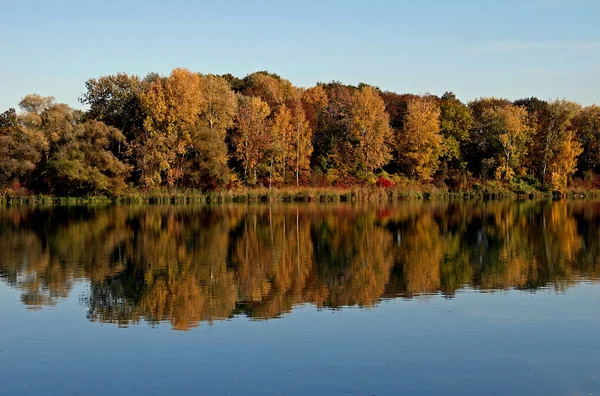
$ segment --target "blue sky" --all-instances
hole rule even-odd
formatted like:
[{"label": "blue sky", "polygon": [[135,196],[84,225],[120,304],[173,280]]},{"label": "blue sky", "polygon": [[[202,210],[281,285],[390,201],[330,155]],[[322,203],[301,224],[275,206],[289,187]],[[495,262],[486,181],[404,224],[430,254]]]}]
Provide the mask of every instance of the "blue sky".
[{"label": "blue sky", "polygon": [[339,1],[335,0],[269,1],[159,1],[78,1],[0,0],[1,19],[0,28],[0,110],[16,106],[21,97],[29,93],[55,96],[58,101],[79,107],[77,99],[84,91],[84,82],[89,78],[122,71],[141,75],[154,71],[166,75],[175,67],[184,67],[203,73],[231,73],[241,77],[253,71],[265,69],[279,74],[300,86],[310,86],[319,81],[337,80],[352,84],[364,82],[397,92],[441,94],[449,89],[464,101],[483,96],[517,98],[535,96],[545,99],[568,98],[586,105],[600,102],[600,0],[453,0]]}]

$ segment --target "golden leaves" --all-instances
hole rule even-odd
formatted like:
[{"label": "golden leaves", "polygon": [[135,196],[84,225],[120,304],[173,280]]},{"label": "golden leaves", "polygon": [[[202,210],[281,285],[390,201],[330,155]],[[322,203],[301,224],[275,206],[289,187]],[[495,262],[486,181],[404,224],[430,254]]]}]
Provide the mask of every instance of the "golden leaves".
[{"label": "golden leaves", "polygon": [[372,172],[376,169],[384,165],[390,158],[390,150],[389,143],[391,135],[391,130],[389,124],[389,117],[385,109],[385,105],[378,92],[372,87],[368,86],[364,86],[352,95],[352,101],[350,111],[350,120],[349,131],[350,135],[356,142],[354,145],[355,154],[351,160],[356,162],[354,165],[362,168],[368,172]]},{"label": "golden leaves", "polygon": [[407,111],[403,129],[396,132],[396,148],[401,166],[408,170],[409,176],[424,180],[430,180],[437,169],[439,165],[439,158],[442,153],[442,145],[443,138],[440,132],[440,109],[438,105],[432,98],[422,97],[416,97],[409,100],[407,104]]}]

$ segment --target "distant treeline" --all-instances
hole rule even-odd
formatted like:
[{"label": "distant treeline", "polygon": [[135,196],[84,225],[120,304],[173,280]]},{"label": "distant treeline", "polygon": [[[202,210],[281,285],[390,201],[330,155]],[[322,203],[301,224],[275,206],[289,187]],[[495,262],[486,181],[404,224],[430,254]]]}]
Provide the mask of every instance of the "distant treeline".
[{"label": "distant treeline", "polygon": [[167,77],[152,73],[143,78],[122,73],[90,79],[80,100],[89,110],[76,110],[49,97],[29,94],[19,102],[19,112],[11,108],[0,115],[0,193],[17,194],[41,193],[62,196],[102,195],[119,196],[127,191],[165,189],[223,190],[247,186],[280,187],[290,185],[347,187],[361,184],[388,187],[409,182],[420,182],[459,191],[490,183],[521,192],[538,190],[564,192],[575,177],[593,187],[600,168],[600,106],[587,107],[565,100],[546,101],[535,98],[512,101],[495,98],[480,98],[465,105],[449,91],[440,97],[429,95],[398,94],[367,85],[350,86],[337,82],[321,83],[309,88],[299,88],[277,75],[266,72],[255,72],[242,79],[229,75],[203,75],[184,69],[176,69]]}]

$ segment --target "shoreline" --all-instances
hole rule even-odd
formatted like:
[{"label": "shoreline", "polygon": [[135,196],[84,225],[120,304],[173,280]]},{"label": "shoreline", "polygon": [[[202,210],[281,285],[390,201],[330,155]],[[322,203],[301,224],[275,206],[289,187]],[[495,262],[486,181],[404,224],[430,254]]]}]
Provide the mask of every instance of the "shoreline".
[{"label": "shoreline", "polygon": [[362,202],[370,202],[375,203],[414,200],[439,200],[443,201],[470,200],[502,200],[553,199],[589,199],[600,198],[600,190],[572,189],[563,194],[539,191],[524,193],[505,190],[476,189],[454,192],[429,186],[422,186],[422,188],[391,188],[358,186],[346,188],[299,187],[287,188],[258,188],[215,191],[181,190],[131,191],[115,197],[92,195],[73,197],[63,197],[40,194],[30,194],[26,195],[10,194],[0,195],[0,204],[4,206],[25,205],[45,205],[49,206],[111,204],[135,205],[144,204],[211,204],[234,203],[244,204],[253,203],[323,203],[339,202],[343,203]]}]

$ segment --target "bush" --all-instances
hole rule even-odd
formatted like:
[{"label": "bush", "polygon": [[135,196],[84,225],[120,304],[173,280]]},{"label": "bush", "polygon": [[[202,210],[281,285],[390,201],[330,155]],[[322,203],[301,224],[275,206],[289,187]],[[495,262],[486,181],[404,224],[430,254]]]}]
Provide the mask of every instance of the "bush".
[{"label": "bush", "polygon": [[388,178],[383,177],[385,176],[379,176],[378,180],[377,178],[376,184],[378,187],[387,188],[392,188],[396,186],[396,183],[395,183],[391,180]]}]

